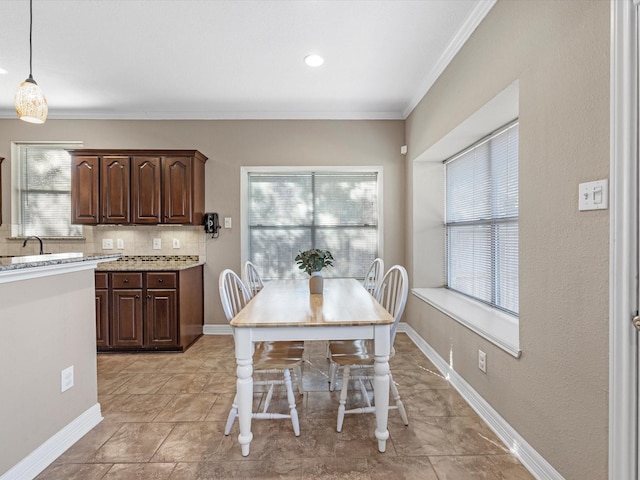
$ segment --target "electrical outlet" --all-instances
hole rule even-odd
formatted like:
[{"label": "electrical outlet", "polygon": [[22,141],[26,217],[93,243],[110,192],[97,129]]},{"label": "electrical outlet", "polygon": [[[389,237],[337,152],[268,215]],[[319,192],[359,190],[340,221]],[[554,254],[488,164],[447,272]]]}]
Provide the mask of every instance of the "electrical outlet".
[{"label": "electrical outlet", "polygon": [[120,249],[124,249],[124,240],[122,239],[118,239],[116,240],[117,248]]},{"label": "electrical outlet", "polygon": [[177,238],[173,238],[173,248],[175,249],[179,249],[180,247],[180,240]]},{"label": "electrical outlet", "polygon": [[102,249],[113,249],[113,239],[103,239],[102,242]]},{"label": "electrical outlet", "polygon": [[487,361],[486,354],[483,350],[478,350],[478,368],[484,373],[486,373],[487,369]]},{"label": "electrical outlet", "polygon": [[73,365],[61,371],[61,392],[64,392],[74,386],[74,369]]},{"label": "electrical outlet", "polygon": [[161,239],[159,238],[154,238],[153,241],[153,246],[152,248],[157,250],[161,249]]}]

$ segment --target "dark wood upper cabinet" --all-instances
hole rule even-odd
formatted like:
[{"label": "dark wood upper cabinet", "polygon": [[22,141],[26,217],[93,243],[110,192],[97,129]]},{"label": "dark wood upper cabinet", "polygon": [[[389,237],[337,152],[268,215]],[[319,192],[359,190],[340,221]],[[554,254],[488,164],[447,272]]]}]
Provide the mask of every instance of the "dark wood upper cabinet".
[{"label": "dark wood upper cabinet", "polygon": [[161,157],[134,156],[132,160],[132,199],[133,223],[138,224],[156,224],[161,222],[162,209],[161,204]]},{"label": "dark wood upper cabinet", "polygon": [[201,225],[204,212],[204,168],[207,157],[195,150],[105,150],[84,149],[69,151],[72,157],[72,223],[91,224],[156,224],[160,223]]},{"label": "dark wood upper cabinet", "polygon": [[99,170],[100,160],[98,156],[90,156],[80,155],[78,156],[72,156],[71,173],[71,190],[72,212],[71,223],[80,224],[97,224],[99,220],[99,184],[100,172]]},{"label": "dark wood upper cabinet", "polygon": [[164,218],[165,223],[192,223],[192,217],[192,176],[191,159],[180,157],[167,157],[164,163],[164,197],[165,201]]},{"label": "dark wood upper cabinet", "polygon": [[102,216],[101,223],[112,224],[123,224],[130,223],[130,164],[128,156],[105,156],[101,157],[101,178],[100,199],[102,210]]}]

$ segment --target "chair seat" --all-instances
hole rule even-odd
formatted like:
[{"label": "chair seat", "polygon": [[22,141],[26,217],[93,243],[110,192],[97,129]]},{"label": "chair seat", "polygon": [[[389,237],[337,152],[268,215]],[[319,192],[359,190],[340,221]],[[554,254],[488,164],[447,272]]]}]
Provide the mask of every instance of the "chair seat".
[{"label": "chair seat", "polygon": [[279,341],[277,342],[262,342],[255,345],[255,349],[253,357],[253,366],[254,370],[258,370],[278,368],[290,368],[302,362],[304,350],[304,341]]},{"label": "chair seat", "polygon": [[[347,340],[331,341],[329,344],[330,360],[340,365],[372,365],[375,363],[374,348],[374,342],[371,338],[366,340]],[[394,356],[395,351],[392,346],[390,354],[390,358]]]}]

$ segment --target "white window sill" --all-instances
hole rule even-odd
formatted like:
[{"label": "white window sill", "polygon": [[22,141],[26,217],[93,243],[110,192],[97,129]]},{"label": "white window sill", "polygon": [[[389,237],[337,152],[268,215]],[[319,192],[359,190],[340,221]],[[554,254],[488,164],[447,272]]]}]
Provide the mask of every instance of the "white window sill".
[{"label": "white window sill", "polygon": [[411,290],[414,295],[455,320],[497,346],[518,359],[521,353],[519,345],[519,319],[460,294],[444,288],[415,288]]}]

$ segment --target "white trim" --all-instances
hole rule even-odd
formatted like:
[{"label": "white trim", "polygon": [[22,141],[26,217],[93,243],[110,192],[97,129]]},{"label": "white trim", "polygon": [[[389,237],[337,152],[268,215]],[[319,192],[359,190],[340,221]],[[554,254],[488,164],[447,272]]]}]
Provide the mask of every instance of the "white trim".
[{"label": "white trim", "polygon": [[609,478],[619,480],[636,480],[638,471],[637,458],[638,448],[637,437],[638,418],[636,409],[638,400],[638,356],[637,333],[630,322],[638,307],[638,287],[637,283],[638,261],[638,115],[638,39],[637,12],[631,0],[611,0],[611,48],[610,139],[611,144],[610,197],[610,296],[609,349],[610,354],[609,377]]},{"label": "white trim", "polygon": [[497,0],[482,0],[477,2],[474,8],[469,14],[461,27],[452,39],[430,72],[426,75],[417,91],[403,111],[403,118],[406,119],[430,89],[476,29],[496,3]]},{"label": "white trim", "polygon": [[[55,110],[47,119],[74,120],[405,120],[403,104],[398,104],[397,110],[383,111],[305,111],[211,111],[202,112],[186,111],[133,112],[120,112],[116,113],[90,110],[79,112],[71,110]],[[16,119],[15,110],[1,109],[0,114],[0,119]]]},{"label": "white trim", "polygon": [[241,245],[241,266],[248,260],[248,204],[247,200],[248,184],[248,177],[249,173],[281,173],[290,172],[294,173],[309,172],[352,172],[377,173],[378,197],[378,226],[378,256],[383,256],[384,252],[384,171],[383,165],[372,165],[366,166],[362,165],[346,166],[341,165],[333,166],[295,166],[242,166],[240,176],[240,202],[241,218],[240,223]]},{"label": "white trim", "polygon": [[205,324],[203,327],[203,335],[232,335],[232,329],[230,325],[226,324]]},{"label": "white trim", "polygon": [[47,440],[13,467],[0,476],[0,480],[8,480],[34,478],[45,469],[63,453],[103,420],[101,413],[100,403],[97,403],[91,407]]},{"label": "white trim", "polygon": [[472,387],[465,379],[461,376],[408,324],[401,322],[398,327],[398,331],[406,333],[422,352],[434,365],[469,404],[480,417],[508,448],[511,452],[534,477],[540,480],[563,480],[562,476],[482,397]]},{"label": "white trim", "polygon": [[413,288],[412,294],[450,317],[513,356],[519,358],[521,353],[519,345],[519,322],[518,318],[486,305],[460,294],[444,288]]}]

